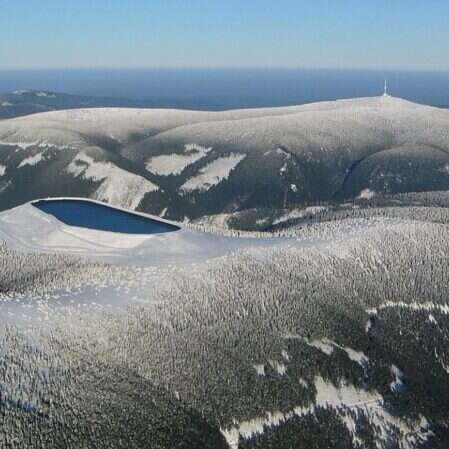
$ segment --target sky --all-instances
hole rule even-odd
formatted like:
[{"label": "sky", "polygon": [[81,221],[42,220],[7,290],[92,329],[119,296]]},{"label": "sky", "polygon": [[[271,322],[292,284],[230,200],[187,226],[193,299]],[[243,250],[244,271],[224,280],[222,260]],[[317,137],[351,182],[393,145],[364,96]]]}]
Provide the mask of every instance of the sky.
[{"label": "sky", "polygon": [[449,70],[449,1],[445,0],[75,0],[0,0],[0,69],[55,68],[97,68],[258,67],[269,68],[284,67],[299,68]]}]

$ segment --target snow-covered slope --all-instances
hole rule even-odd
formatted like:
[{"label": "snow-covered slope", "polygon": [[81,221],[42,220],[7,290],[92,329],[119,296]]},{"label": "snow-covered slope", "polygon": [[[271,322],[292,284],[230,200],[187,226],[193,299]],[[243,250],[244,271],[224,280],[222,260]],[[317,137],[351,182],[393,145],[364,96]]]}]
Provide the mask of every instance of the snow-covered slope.
[{"label": "snow-covered slope", "polygon": [[[179,220],[252,208],[289,208],[320,201],[348,199],[370,194],[449,189],[449,110],[419,105],[395,97],[373,97],[312,104],[290,107],[211,112],[153,109],[105,108],[56,111],[1,121],[0,126],[0,166],[5,167],[0,182],[0,208],[8,208],[38,197],[75,195],[102,199],[120,206],[129,207]],[[83,174],[72,166],[81,157],[89,159],[90,167]],[[102,177],[88,174],[102,166]]]},{"label": "snow-covered slope", "polygon": [[[348,449],[397,447],[407,449],[445,447],[449,412],[448,287],[449,219],[436,223],[415,221],[408,217],[347,218],[295,229],[290,238],[234,238],[183,228],[162,233],[136,235],[107,232],[67,225],[29,203],[0,213],[0,261],[0,443],[11,440],[19,447],[57,449],[61,440],[66,448],[79,449],[88,434],[88,445],[101,449],[122,449],[124,440],[127,447],[143,449],[156,440],[159,448],[194,447],[209,449],[286,449],[294,447],[342,447]],[[303,217],[298,213],[279,218],[281,223]],[[311,208],[308,213],[325,213]]]}]

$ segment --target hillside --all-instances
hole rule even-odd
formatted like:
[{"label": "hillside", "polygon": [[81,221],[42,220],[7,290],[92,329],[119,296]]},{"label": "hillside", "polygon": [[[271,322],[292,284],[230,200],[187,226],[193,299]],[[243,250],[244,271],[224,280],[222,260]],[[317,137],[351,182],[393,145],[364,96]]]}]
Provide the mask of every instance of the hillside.
[{"label": "hillside", "polygon": [[290,237],[233,238],[183,227],[163,234],[135,235],[113,233],[67,225],[30,203],[0,214],[0,296],[0,425],[1,447],[61,448],[77,449],[85,445],[99,449],[115,449],[148,447],[148,440],[158,448],[245,449],[333,448],[350,449],[397,447],[403,449],[446,448],[448,443],[449,364],[448,337],[448,216],[443,217],[438,208],[424,208],[429,220],[416,221],[408,214],[348,217],[290,229]]},{"label": "hillside", "polygon": [[212,112],[155,109],[101,108],[68,110],[42,113],[0,121],[0,209],[5,209],[39,197],[56,196],[71,196],[88,197],[178,220],[189,219],[257,208],[287,209],[325,202],[341,202],[359,197],[369,199],[376,195],[449,189],[449,111],[416,104],[393,97],[373,97],[289,107]]}]

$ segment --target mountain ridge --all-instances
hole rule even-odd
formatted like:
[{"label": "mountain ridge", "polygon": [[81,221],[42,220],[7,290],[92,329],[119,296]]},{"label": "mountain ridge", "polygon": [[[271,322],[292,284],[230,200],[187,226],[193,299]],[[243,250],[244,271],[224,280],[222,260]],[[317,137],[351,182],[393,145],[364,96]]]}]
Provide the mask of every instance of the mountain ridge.
[{"label": "mountain ridge", "polygon": [[[377,195],[449,189],[449,111],[388,96],[350,99],[276,108],[249,109],[214,112],[172,109],[92,108],[44,112],[0,122],[0,164],[3,168],[0,178],[0,209],[5,209],[39,197],[56,196],[75,196],[88,197],[178,220],[190,219],[248,209],[270,207],[278,209],[293,208],[322,202],[351,200],[362,194]],[[155,188],[143,189],[140,200],[131,201],[135,188],[150,181]],[[24,191],[25,182],[33,185],[32,193]]]}]

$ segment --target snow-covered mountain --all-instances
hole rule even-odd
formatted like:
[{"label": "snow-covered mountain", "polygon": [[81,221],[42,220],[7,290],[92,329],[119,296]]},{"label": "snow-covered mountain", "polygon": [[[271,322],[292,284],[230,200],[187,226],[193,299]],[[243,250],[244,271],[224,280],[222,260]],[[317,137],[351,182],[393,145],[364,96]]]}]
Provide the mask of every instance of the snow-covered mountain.
[{"label": "snow-covered mountain", "polygon": [[200,112],[179,110],[110,108],[68,110],[43,113],[0,121],[0,208],[5,209],[39,197],[54,196],[77,196],[88,197],[178,220],[255,208],[287,209],[313,203],[372,197],[377,194],[449,189],[449,110],[420,105],[392,97],[374,97],[310,104],[302,106],[217,112]]},{"label": "snow-covered mountain", "polygon": [[[397,447],[403,449],[443,448],[448,446],[449,352],[447,343],[449,308],[448,285],[449,215],[433,207],[418,208],[429,220],[415,221],[416,213],[348,217],[291,229],[290,237],[233,238],[179,226],[163,233],[133,234],[111,232],[65,223],[79,215],[67,216],[65,209],[50,213],[42,206],[56,201],[29,203],[0,213],[0,316],[0,446],[39,449],[94,447],[98,449],[145,448],[258,449],[288,449],[293,447],[349,449]],[[88,218],[91,224],[98,221],[102,208]],[[127,212],[106,207],[119,215]],[[62,199],[66,206],[74,201]]]}]

